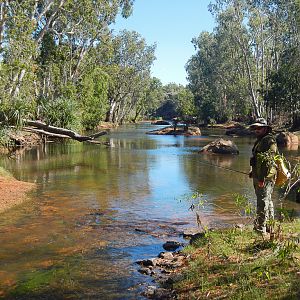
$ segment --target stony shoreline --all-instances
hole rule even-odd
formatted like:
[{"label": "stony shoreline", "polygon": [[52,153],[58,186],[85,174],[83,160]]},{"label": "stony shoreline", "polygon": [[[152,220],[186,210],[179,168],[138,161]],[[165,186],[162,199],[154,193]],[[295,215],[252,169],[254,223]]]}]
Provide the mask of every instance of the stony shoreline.
[{"label": "stony shoreline", "polygon": [[186,245],[192,244],[197,239],[204,236],[204,233],[194,228],[182,233],[182,235],[187,241],[187,243],[180,243],[176,241],[168,241],[163,244],[163,248],[167,251],[158,254],[156,257],[135,262],[139,265],[138,271],[146,276],[150,276],[153,280],[153,284],[146,286],[142,294],[145,298],[152,299],[177,299],[176,292],[173,288],[173,284],[179,281],[183,276],[183,270],[187,267],[191,257],[184,252],[183,249]]}]

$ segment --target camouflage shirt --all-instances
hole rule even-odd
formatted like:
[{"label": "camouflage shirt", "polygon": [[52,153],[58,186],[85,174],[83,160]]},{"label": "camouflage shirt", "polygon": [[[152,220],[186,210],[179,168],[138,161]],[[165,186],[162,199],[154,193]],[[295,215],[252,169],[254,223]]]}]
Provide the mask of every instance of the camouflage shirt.
[{"label": "camouflage shirt", "polygon": [[278,154],[278,150],[276,141],[274,137],[271,133],[269,133],[262,137],[257,139],[253,147],[252,152],[252,156],[250,160],[250,164],[252,167],[252,172],[253,178],[257,178],[260,181],[268,180],[271,181],[275,181],[276,177],[277,169],[276,164],[274,160],[274,155]]}]

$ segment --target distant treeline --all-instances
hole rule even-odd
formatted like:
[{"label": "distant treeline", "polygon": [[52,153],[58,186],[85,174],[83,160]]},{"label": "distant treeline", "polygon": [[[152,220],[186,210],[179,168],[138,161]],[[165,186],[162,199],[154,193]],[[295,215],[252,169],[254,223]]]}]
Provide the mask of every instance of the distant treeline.
[{"label": "distant treeline", "polygon": [[102,121],[121,123],[146,118],[162,117],[167,118],[188,116],[207,122],[234,120],[246,121],[257,116],[263,116],[275,122],[286,122],[295,127],[299,125],[300,93],[300,35],[300,0],[272,1],[244,0],[214,0],[209,8],[215,18],[216,26],[213,33],[203,32],[192,41],[196,52],[189,60],[186,65],[188,83],[186,87],[172,83],[163,86],[159,79],[151,77],[151,67],[155,59],[155,45],[148,45],[138,32],[124,31],[114,35],[111,26],[120,12],[124,18],[129,17],[134,7],[134,0],[88,0],[82,1],[72,0],[17,0],[0,2],[0,121],[3,126],[8,125],[22,126],[23,119],[38,119],[55,126],[77,129],[94,129]]},{"label": "distant treeline", "polygon": [[198,114],[205,118],[209,117],[218,121],[225,121],[229,119],[239,119],[243,120],[252,117],[264,116],[273,122],[285,121],[296,127],[300,125],[300,4],[299,0],[217,0],[212,2],[209,8],[215,19],[215,28],[213,33],[203,32],[193,42],[197,53],[191,57],[186,66],[188,75],[189,87],[193,94]]}]

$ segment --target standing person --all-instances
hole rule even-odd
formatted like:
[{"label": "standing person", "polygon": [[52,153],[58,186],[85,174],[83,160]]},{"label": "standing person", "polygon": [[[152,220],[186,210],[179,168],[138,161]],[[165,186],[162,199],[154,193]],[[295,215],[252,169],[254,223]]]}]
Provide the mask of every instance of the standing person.
[{"label": "standing person", "polygon": [[269,231],[268,221],[274,219],[274,207],[272,199],[272,193],[273,191],[277,173],[277,168],[274,159],[274,157],[278,152],[276,140],[272,134],[272,129],[264,118],[258,118],[249,128],[254,131],[257,138],[252,150],[252,156],[250,160],[251,170],[248,177],[253,178],[253,183],[257,200],[257,216],[254,225],[254,229],[258,232],[264,234]]}]

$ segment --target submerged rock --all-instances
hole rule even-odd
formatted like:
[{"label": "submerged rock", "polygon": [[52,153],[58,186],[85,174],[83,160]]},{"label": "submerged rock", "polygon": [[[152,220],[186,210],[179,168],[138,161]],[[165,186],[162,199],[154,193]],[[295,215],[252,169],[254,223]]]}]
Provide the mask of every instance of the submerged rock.
[{"label": "submerged rock", "polygon": [[209,153],[228,154],[237,154],[240,152],[239,151],[236,145],[235,145],[233,141],[220,138],[210,143],[202,148],[199,152]]}]

